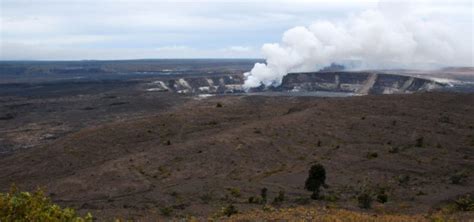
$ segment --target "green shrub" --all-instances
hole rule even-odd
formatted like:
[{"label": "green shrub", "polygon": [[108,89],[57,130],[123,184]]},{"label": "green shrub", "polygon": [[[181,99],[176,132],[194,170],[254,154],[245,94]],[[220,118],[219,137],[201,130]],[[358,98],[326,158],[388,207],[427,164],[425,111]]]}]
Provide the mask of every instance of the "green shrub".
[{"label": "green shrub", "polygon": [[16,186],[13,185],[8,193],[0,193],[0,221],[54,221],[52,222],[67,221],[79,222],[86,221],[92,221],[93,217],[89,212],[84,218],[79,216],[74,209],[68,208],[62,208],[58,205],[51,202],[49,198],[45,196],[43,191],[38,188],[34,193],[26,192],[21,192],[17,190]]}]

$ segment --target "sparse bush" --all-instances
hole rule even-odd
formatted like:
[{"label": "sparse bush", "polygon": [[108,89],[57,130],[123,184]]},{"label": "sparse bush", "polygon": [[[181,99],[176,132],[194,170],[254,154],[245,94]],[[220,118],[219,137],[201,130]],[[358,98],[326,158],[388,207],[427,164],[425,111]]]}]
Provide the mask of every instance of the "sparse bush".
[{"label": "sparse bush", "polygon": [[238,188],[228,188],[229,193],[230,191],[231,196],[236,197],[234,198],[239,198],[241,196],[240,189]]},{"label": "sparse bush", "polygon": [[447,213],[452,213],[462,211],[466,212],[467,211],[474,211],[474,197],[473,197],[469,194],[459,197],[455,200],[450,203],[447,204],[442,210]]},{"label": "sparse bush", "polygon": [[376,152],[368,152],[366,155],[367,159],[373,159],[378,157],[378,153]]},{"label": "sparse bush", "polygon": [[276,209],[269,205],[264,205],[262,208],[263,211],[266,212],[272,212],[276,211]]},{"label": "sparse bush", "polygon": [[360,208],[366,209],[370,209],[371,207],[372,201],[372,197],[370,193],[366,191],[364,192],[363,192],[357,196],[358,204]]},{"label": "sparse bush", "polygon": [[438,121],[444,123],[451,123],[451,121],[449,117],[447,116],[443,116],[439,117]]},{"label": "sparse bush", "polygon": [[397,147],[391,147],[388,152],[392,154],[398,153],[399,152],[399,148]]},{"label": "sparse bush", "polygon": [[399,183],[399,185],[404,185],[408,184],[408,183],[410,180],[410,176],[408,175],[401,175],[397,177],[397,179]]},{"label": "sparse bush", "polygon": [[268,189],[266,188],[262,188],[261,193],[262,202],[265,203],[267,202],[267,193]]},{"label": "sparse bush", "polygon": [[420,137],[417,139],[416,140],[415,146],[418,147],[423,147],[424,143],[424,137]]},{"label": "sparse bush", "polygon": [[385,190],[384,188],[380,188],[377,193],[377,194],[376,198],[379,203],[386,203],[388,200],[388,195],[387,195]]},{"label": "sparse bush", "polygon": [[173,193],[172,191],[170,195],[173,197],[177,198],[179,195],[180,194],[176,191],[173,191]]},{"label": "sparse bush", "polygon": [[471,197],[469,194],[462,197],[461,197],[454,201],[455,206],[458,211],[474,211],[474,197]]},{"label": "sparse bush", "polygon": [[259,197],[251,196],[250,198],[249,196],[248,202],[251,204],[259,204],[263,203],[263,201],[261,197]]},{"label": "sparse bush", "polygon": [[208,122],[208,125],[216,125],[219,123],[215,120],[212,120]]},{"label": "sparse bush", "polygon": [[75,222],[84,221],[93,221],[93,216],[89,213],[84,217],[78,216],[74,209],[68,208],[63,208],[51,202],[49,198],[45,196],[43,191],[38,188],[34,193],[26,192],[21,192],[17,190],[16,186],[13,185],[8,193],[0,193],[0,221],[58,221],[56,222],[64,221],[71,221]]},{"label": "sparse bush", "polygon": [[319,199],[319,197],[320,187],[325,185],[326,173],[324,166],[320,164],[314,164],[311,168],[308,174],[308,177],[305,183],[305,189],[306,189],[313,192],[311,196],[312,199]]},{"label": "sparse bush", "polygon": [[229,217],[234,214],[237,214],[238,212],[235,206],[231,204],[226,207],[222,208],[221,213],[222,211],[222,214],[228,217]]},{"label": "sparse bush", "polygon": [[249,203],[251,204],[256,203],[256,197],[252,196],[248,198],[248,203]]},{"label": "sparse bush", "polygon": [[211,202],[213,198],[213,197],[212,193],[206,193],[201,196],[200,197],[201,201],[205,204],[207,204]]},{"label": "sparse bush", "polygon": [[419,191],[415,194],[418,196],[428,195],[426,193],[420,190],[421,191]]},{"label": "sparse bush", "polygon": [[285,199],[285,192],[283,191],[279,191],[278,196],[274,198],[273,204],[274,203],[280,203],[284,201]]},{"label": "sparse bush", "polygon": [[158,172],[160,176],[164,177],[164,178],[169,176],[171,175],[171,171],[167,168],[164,166],[159,166],[158,168]]},{"label": "sparse bush", "polygon": [[460,171],[456,173],[450,177],[450,180],[452,184],[460,184],[464,183],[467,179],[468,176],[466,172],[464,171]]},{"label": "sparse bush", "polygon": [[173,208],[171,207],[164,207],[160,209],[160,211],[162,215],[167,217],[171,215],[173,211]]}]

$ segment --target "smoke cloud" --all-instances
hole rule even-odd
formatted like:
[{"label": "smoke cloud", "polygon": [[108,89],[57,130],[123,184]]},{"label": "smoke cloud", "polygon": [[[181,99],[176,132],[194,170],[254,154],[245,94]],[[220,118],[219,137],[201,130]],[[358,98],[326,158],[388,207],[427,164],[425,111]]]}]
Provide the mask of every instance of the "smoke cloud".
[{"label": "smoke cloud", "polygon": [[290,72],[316,71],[335,62],[343,64],[353,69],[424,68],[430,68],[443,65],[472,65],[472,32],[465,42],[460,36],[466,37],[466,33],[462,33],[447,24],[424,19],[410,14],[409,10],[403,9],[394,11],[390,9],[390,5],[385,5],[377,9],[365,11],[361,13],[336,22],[320,20],[307,27],[299,26],[288,30],[284,33],[280,43],[263,44],[262,53],[266,59],[266,63],[256,63],[251,71],[245,74],[246,80],[244,84],[245,88],[257,87],[262,84],[266,86],[281,84],[282,78]]}]

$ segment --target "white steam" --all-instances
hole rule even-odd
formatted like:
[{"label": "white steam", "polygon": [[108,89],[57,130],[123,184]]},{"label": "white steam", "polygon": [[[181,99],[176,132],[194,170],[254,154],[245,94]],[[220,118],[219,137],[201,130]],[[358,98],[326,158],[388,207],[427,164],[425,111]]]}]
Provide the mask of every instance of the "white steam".
[{"label": "white steam", "polygon": [[291,72],[316,71],[335,62],[344,64],[355,63],[361,68],[367,69],[390,68],[426,68],[438,65],[472,65],[472,41],[462,41],[458,35],[464,35],[443,23],[424,20],[406,13],[393,14],[380,10],[368,10],[358,15],[349,17],[343,21],[336,22],[322,21],[317,21],[308,27],[296,27],[286,31],[283,35],[281,43],[264,44],[262,48],[263,55],[266,59],[266,64],[256,63],[252,70],[245,74],[246,80],[244,84],[245,88],[257,87],[263,84],[267,86],[281,84],[282,77]]}]

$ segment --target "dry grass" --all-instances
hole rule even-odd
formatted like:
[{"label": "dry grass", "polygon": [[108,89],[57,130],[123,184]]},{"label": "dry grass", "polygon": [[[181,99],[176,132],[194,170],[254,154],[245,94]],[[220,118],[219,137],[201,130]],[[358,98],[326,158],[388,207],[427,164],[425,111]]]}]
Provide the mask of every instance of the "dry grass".
[{"label": "dry grass", "polygon": [[228,218],[220,218],[219,221],[312,221],[335,222],[351,221],[378,222],[413,222],[436,221],[458,221],[458,220],[449,215],[429,215],[431,216],[423,215],[400,215],[378,214],[372,214],[340,209],[333,209],[309,207],[297,207],[295,208],[269,209],[261,210],[255,210],[240,214],[234,215]]}]

